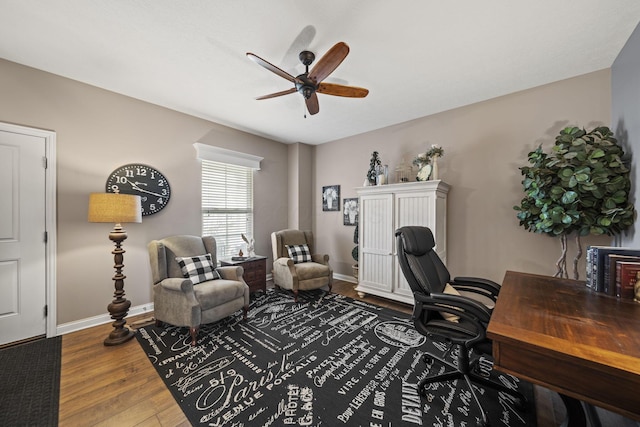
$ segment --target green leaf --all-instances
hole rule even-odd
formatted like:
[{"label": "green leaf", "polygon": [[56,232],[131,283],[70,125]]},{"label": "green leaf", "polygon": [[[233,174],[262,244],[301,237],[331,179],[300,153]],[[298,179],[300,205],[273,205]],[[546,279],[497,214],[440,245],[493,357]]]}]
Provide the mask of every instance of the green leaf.
[{"label": "green leaf", "polygon": [[616,204],[622,204],[626,202],[627,200],[627,193],[624,191],[617,191],[612,197],[612,198]]},{"label": "green leaf", "polygon": [[560,177],[568,178],[572,176],[573,176],[573,170],[572,170],[568,168],[564,168],[566,169],[562,169],[559,174]]},{"label": "green leaf", "polygon": [[551,193],[555,195],[559,195],[564,193],[565,191],[562,187],[558,186],[555,186],[551,188]]},{"label": "green leaf", "polygon": [[562,203],[566,204],[570,204],[575,202],[576,201],[578,197],[578,193],[574,191],[566,191],[562,197]]},{"label": "green leaf", "polygon": [[585,140],[581,138],[575,138],[571,143],[574,147],[585,144]]},{"label": "green leaf", "polygon": [[585,173],[575,174],[575,179],[579,182],[584,182],[588,181],[590,177],[588,174]]},{"label": "green leaf", "polygon": [[603,226],[604,227],[608,227],[610,226],[612,222],[611,221],[609,218],[604,217],[599,220],[599,224]]},{"label": "green leaf", "polygon": [[609,178],[606,176],[595,176],[597,177],[592,177],[592,182],[595,184],[603,184],[609,182]]},{"label": "green leaf", "polygon": [[607,209],[614,209],[617,205],[615,201],[611,198],[607,198],[604,202],[604,207]]}]

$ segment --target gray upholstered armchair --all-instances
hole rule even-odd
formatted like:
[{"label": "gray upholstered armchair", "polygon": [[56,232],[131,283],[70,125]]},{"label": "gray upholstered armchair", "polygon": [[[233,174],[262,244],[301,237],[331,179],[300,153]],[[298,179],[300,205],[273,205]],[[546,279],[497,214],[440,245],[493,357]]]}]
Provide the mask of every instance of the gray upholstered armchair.
[{"label": "gray upholstered armchair", "polygon": [[[310,290],[327,286],[330,293],[333,281],[333,272],[329,262],[329,256],[325,254],[314,254],[314,238],[312,232],[292,229],[287,229],[271,233],[271,239],[274,263],[273,264],[273,277],[274,285],[293,291],[296,302],[299,290]],[[299,257],[291,256],[289,249],[294,246],[304,246],[305,244],[309,251],[305,254],[298,253]]]},{"label": "gray upholstered armchair", "polygon": [[200,325],[210,323],[226,317],[243,308],[245,319],[250,299],[249,288],[242,277],[243,271],[242,267],[217,267],[216,242],[212,236],[199,236],[179,235],[151,241],[148,246],[153,281],[154,299],[154,314],[158,327],[164,322],[177,326],[189,327],[193,345],[195,345]]}]

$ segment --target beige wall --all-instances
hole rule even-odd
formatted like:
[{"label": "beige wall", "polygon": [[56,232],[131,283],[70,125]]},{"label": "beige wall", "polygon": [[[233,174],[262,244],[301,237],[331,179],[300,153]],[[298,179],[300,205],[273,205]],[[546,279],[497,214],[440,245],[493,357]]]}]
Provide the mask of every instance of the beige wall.
[{"label": "beige wall", "polygon": [[311,192],[312,186],[311,182],[313,166],[313,147],[302,143],[296,143],[288,145],[289,172],[288,195],[288,228],[307,230],[312,230],[313,197]]},{"label": "beige wall", "polygon": [[[560,243],[550,237],[532,234],[519,227],[512,207],[521,200],[521,177],[517,167],[525,165],[527,153],[540,143],[551,144],[559,129],[566,125],[591,126],[610,123],[610,71],[605,70],[314,147],[299,144],[291,160],[288,146],[0,59],[0,121],[57,131],[58,250],[57,254],[58,324],[104,314],[113,292],[112,243],[106,238],[112,226],[86,222],[88,193],[103,190],[107,175],[124,163],[139,162],[155,166],[167,176],[172,187],[172,202],[160,213],[144,218],[143,223],[125,225],[130,237],[125,243],[126,296],[137,306],[152,301],[146,245],[149,240],[177,233],[200,234],[199,167],[192,144],[200,142],[265,157],[255,185],[255,209],[258,215],[255,223],[256,253],[271,256],[269,233],[290,226],[291,209],[295,209],[293,222],[313,225],[319,250],[330,254],[333,267],[337,274],[351,275],[353,228],[342,224],[342,212],[322,212],[320,197],[321,186],[341,185],[341,198],[356,196],[355,188],[363,184],[372,150],[378,150],[392,171],[404,157],[408,161],[431,144],[438,143],[446,150],[440,165],[441,177],[450,184],[448,228],[449,264],[453,274],[480,275],[500,281],[506,269],[552,274]],[[289,206],[289,173],[296,173],[298,207]],[[608,239],[589,238],[584,243],[608,244]]]},{"label": "beige wall", "polygon": [[[343,226],[341,212],[322,212],[319,200],[322,185],[341,185],[341,198],[356,196],[355,189],[364,182],[372,151],[379,151],[382,161],[393,170],[404,159],[411,161],[416,154],[425,151],[432,143],[444,147],[445,155],[439,162],[441,178],[452,185],[448,200],[448,265],[453,275],[475,275],[500,281],[508,269],[544,274],[555,274],[555,263],[560,254],[559,241],[548,236],[530,233],[519,226],[513,206],[518,204],[522,196],[520,166],[525,166],[527,154],[542,143],[548,148],[561,128],[572,125],[590,128],[598,124],[610,125],[610,72],[605,70],[411,121],[368,133],[321,145],[316,148],[316,171],[314,180],[315,216],[318,248],[330,254],[334,271],[349,276],[353,262],[351,255],[353,227]],[[610,239],[589,237],[583,243],[609,244]],[[584,256],[579,268],[584,279]],[[573,243],[570,247],[570,257],[574,252]]]},{"label": "beige wall", "polygon": [[255,207],[270,206],[261,210],[255,229],[256,253],[270,255],[269,233],[273,230],[286,227],[287,207],[286,191],[287,175],[287,149],[286,145],[235,130],[213,123],[0,59],[0,121],[49,130],[57,132],[57,278],[58,324],[104,314],[113,297],[113,246],[107,235],[114,225],[87,223],[88,193],[104,191],[105,181],[111,171],[123,164],[136,162],[148,164],[157,168],[167,176],[172,189],[172,198],[167,207],[157,214],[143,218],[142,224],[125,224],[129,237],[124,243],[125,291],[134,306],[151,302],[151,283],[146,246],[148,241],[173,234],[201,234],[200,202],[200,166],[195,156],[194,142],[201,142],[264,157],[255,186]]}]

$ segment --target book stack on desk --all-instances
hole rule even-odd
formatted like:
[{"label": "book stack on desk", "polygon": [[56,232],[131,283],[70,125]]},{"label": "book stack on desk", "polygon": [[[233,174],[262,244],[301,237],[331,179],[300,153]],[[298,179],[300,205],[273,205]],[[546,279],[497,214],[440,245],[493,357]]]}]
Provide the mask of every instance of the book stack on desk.
[{"label": "book stack on desk", "polygon": [[587,249],[587,278],[586,285],[593,290],[626,299],[634,299],[634,294],[633,290],[637,274],[640,270],[640,249],[605,246],[589,246]]}]

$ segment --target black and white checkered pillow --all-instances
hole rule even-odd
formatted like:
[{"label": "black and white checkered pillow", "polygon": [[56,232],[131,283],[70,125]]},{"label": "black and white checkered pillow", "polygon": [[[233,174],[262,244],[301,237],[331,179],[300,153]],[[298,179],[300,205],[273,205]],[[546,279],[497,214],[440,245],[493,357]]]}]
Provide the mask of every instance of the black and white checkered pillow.
[{"label": "black and white checkered pillow", "polygon": [[220,279],[220,275],[215,269],[210,254],[205,254],[205,255],[190,257],[176,257],[176,260],[180,266],[183,274],[185,278],[188,278],[195,284],[206,281]]},{"label": "black and white checkered pillow", "polygon": [[301,245],[286,245],[290,258],[296,263],[311,262],[312,260],[311,254],[309,248],[307,244],[303,244]]}]

